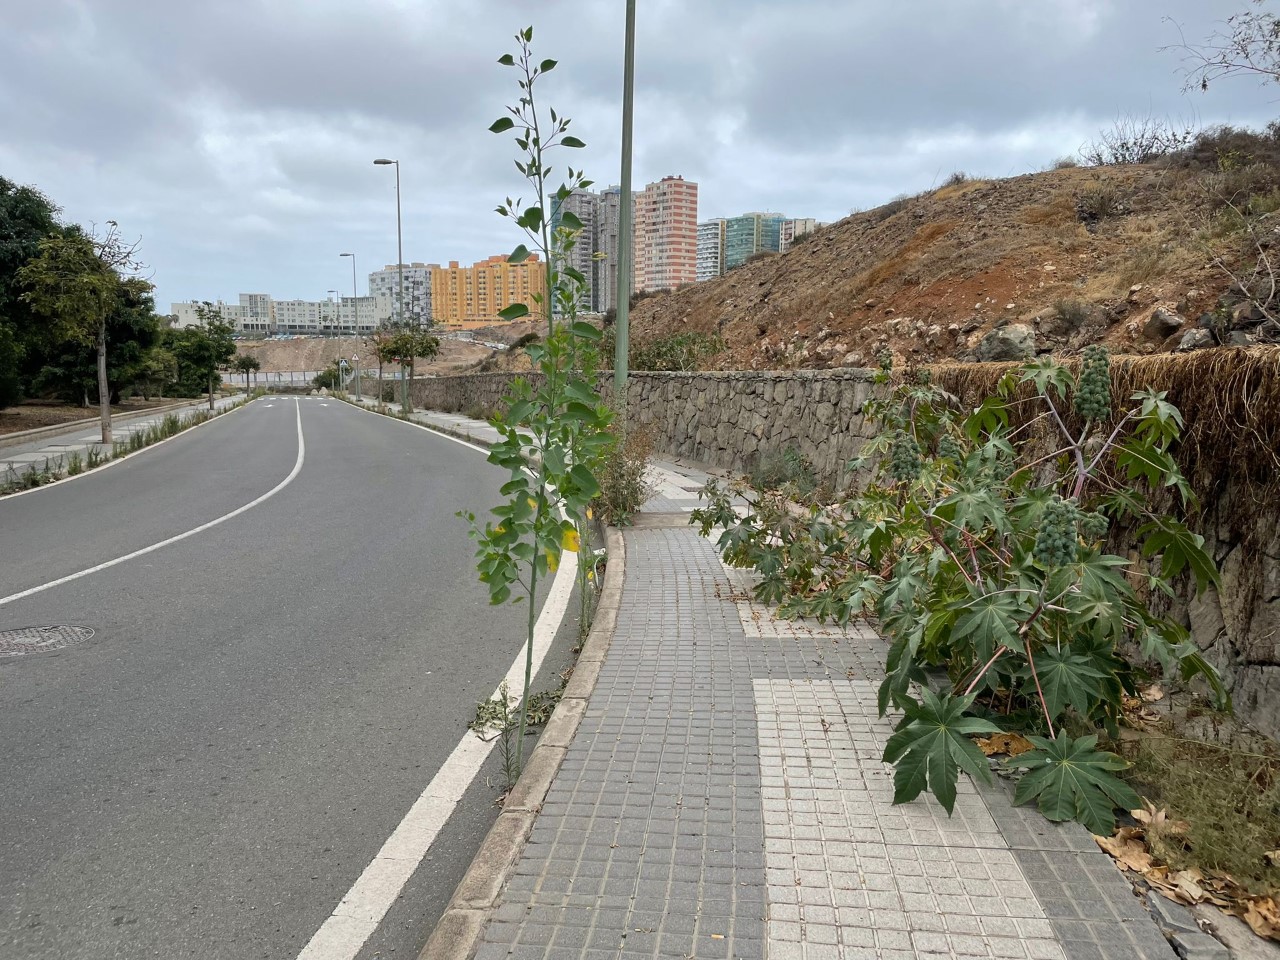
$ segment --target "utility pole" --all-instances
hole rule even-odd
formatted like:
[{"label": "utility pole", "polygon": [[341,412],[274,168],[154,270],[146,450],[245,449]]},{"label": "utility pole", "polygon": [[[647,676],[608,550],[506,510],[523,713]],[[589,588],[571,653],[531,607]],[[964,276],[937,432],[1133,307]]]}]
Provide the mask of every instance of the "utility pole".
[{"label": "utility pole", "polygon": [[617,303],[616,308],[614,379],[615,401],[619,409],[624,431],[626,427],[629,341],[629,302],[631,293],[632,229],[632,152],[633,128],[635,0],[627,0],[624,54],[623,103],[618,259]]}]

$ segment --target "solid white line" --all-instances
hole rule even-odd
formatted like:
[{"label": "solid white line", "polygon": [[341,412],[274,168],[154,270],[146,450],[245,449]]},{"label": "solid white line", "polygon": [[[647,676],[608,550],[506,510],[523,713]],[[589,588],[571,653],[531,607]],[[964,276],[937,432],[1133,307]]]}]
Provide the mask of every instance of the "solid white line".
[{"label": "solid white line", "polygon": [[83,570],[0,599],[0,607],[7,604],[81,578],[153,552],[171,544],[184,540],[242,514],[272,497],[291,483],[301,471],[304,462],[305,448],[299,404],[296,409],[297,421],[298,452],[296,462],[290,474],[272,489],[249,503],[206,523],[180,534],[130,553]]},{"label": "solid white line", "polygon": [[[353,960],[399,896],[402,889],[421,862],[496,744],[496,738],[485,742],[469,729],[383,846],[299,955],[297,960]],[[556,634],[570,601],[579,556],[574,552],[572,563],[562,561],[535,625],[533,659],[534,675],[538,672]],[[523,645],[502,682],[511,690],[522,691],[525,653]],[[431,429],[432,433],[483,453],[485,449]],[[501,683],[492,696],[498,697]],[[411,422],[407,425],[430,429]]]}]

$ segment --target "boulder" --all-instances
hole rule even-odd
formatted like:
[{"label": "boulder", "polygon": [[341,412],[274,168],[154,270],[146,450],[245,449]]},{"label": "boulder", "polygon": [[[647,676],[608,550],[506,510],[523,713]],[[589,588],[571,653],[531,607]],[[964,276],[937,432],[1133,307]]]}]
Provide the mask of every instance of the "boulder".
[{"label": "boulder", "polygon": [[1036,351],[1036,339],[1034,330],[1025,324],[1013,323],[992,331],[982,338],[976,348],[976,355],[980,361],[1020,361],[1032,358]]},{"label": "boulder", "polygon": [[1236,308],[1232,315],[1233,326],[1238,329],[1256,326],[1267,320],[1266,315],[1256,303],[1244,303]]},{"label": "boulder", "polygon": [[1212,334],[1207,330],[1198,328],[1187,332],[1182,338],[1177,348],[1177,352],[1188,352],[1215,346],[1216,342]]},{"label": "boulder", "polygon": [[1156,343],[1161,343],[1182,329],[1186,322],[1185,318],[1174,311],[1160,306],[1152,314],[1143,327],[1143,335],[1149,340]]}]

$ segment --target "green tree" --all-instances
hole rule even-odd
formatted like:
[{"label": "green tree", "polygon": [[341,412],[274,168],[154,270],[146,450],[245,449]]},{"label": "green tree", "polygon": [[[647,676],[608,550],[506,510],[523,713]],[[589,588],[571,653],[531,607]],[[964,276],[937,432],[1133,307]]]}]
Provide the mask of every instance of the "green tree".
[{"label": "green tree", "polygon": [[121,305],[126,290],[120,273],[137,269],[136,252],[137,244],[124,241],[115,222],[109,220],[107,232],[90,236],[75,226],[41,241],[38,254],[18,271],[18,279],[26,288],[22,296],[36,314],[49,320],[56,339],[93,343],[97,352],[97,381],[102,443],[112,444],[112,434],[107,354],[109,318]]},{"label": "green tree", "polygon": [[22,364],[28,342],[44,327],[45,322],[22,297],[25,290],[17,272],[38,254],[40,242],[60,230],[57,207],[36,189],[18,185],[0,176],[0,409],[17,401],[24,391]]},{"label": "green tree", "polygon": [[402,390],[403,412],[408,413],[412,410],[409,387],[414,376],[415,362],[418,358],[428,359],[436,356],[439,351],[439,340],[425,330],[415,326],[404,326],[394,331],[385,345],[390,357],[399,362],[403,371],[407,368],[408,380]]},{"label": "green tree", "polygon": [[165,385],[176,381],[178,377],[178,362],[171,350],[157,345],[147,352],[139,365],[137,376],[137,382],[145,399],[150,399],[151,392],[156,392],[163,399]]},{"label": "green tree", "polygon": [[179,382],[189,391],[194,384],[201,384],[207,387],[209,408],[213,410],[215,389],[220,379],[219,369],[226,366],[235,354],[236,345],[233,339],[234,325],[223,319],[220,309],[206,300],[196,307],[197,325],[175,331],[169,347],[177,358],[179,369]]},{"label": "green tree", "polygon": [[[155,314],[151,286],[147,281],[135,277],[121,280],[120,290],[106,323],[107,367],[111,404],[119,403],[123,392],[139,384],[142,362],[161,337],[160,319]],[[31,389],[42,394],[53,394],[68,402],[88,405],[95,388],[97,376],[94,344],[75,339],[59,339],[47,336],[33,339],[27,347],[25,364]]]},{"label": "green tree", "polygon": [[250,376],[252,375],[256,387],[256,372],[261,369],[261,364],[257,357],[246,354],[240,354],[235,357],[231,364],[232,369],[246,377],[246,392],[250,391]]}]

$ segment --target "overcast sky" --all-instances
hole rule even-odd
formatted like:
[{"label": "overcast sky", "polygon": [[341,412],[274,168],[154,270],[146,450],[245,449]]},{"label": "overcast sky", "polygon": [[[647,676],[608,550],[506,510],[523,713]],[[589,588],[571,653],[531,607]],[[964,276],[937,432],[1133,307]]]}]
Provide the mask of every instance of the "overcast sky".
[{"label": "overcast sky", "polygon": [[[469,262],[511,249],[521,238],[492,208],[521,189],[512,141],[486,131],[516,94],[514,71],[495,64],[518,28],[533,24],[536,55],[561,61],[539,89],[542,102],[571,117],[587,148],[570,156],[600,185],[618,182],[624,1],[603,0],[0,0],[0,176],[39,187],[75,222],[117,220],[126,235],[140,236],[162,313],[174,299],[234,299],[241,290],[309,300],[352,288],[347,250],[357,253],[362,294],[367,271],[396,260],[394,171],[371,163],[382,156],[401,159],[405,260]],[[1183,94],[1179,56],[1161,47],[1204,38],[1244,0],[638,0],[634,183],[676,173],[700,183],[699,220],[760,209],[829,221],[939,182],[954,170],[999,177],[1043,169],[1125,113],[1260,126],[1276,115],[1280,88],[1226,80],[1205,93]]]}]

